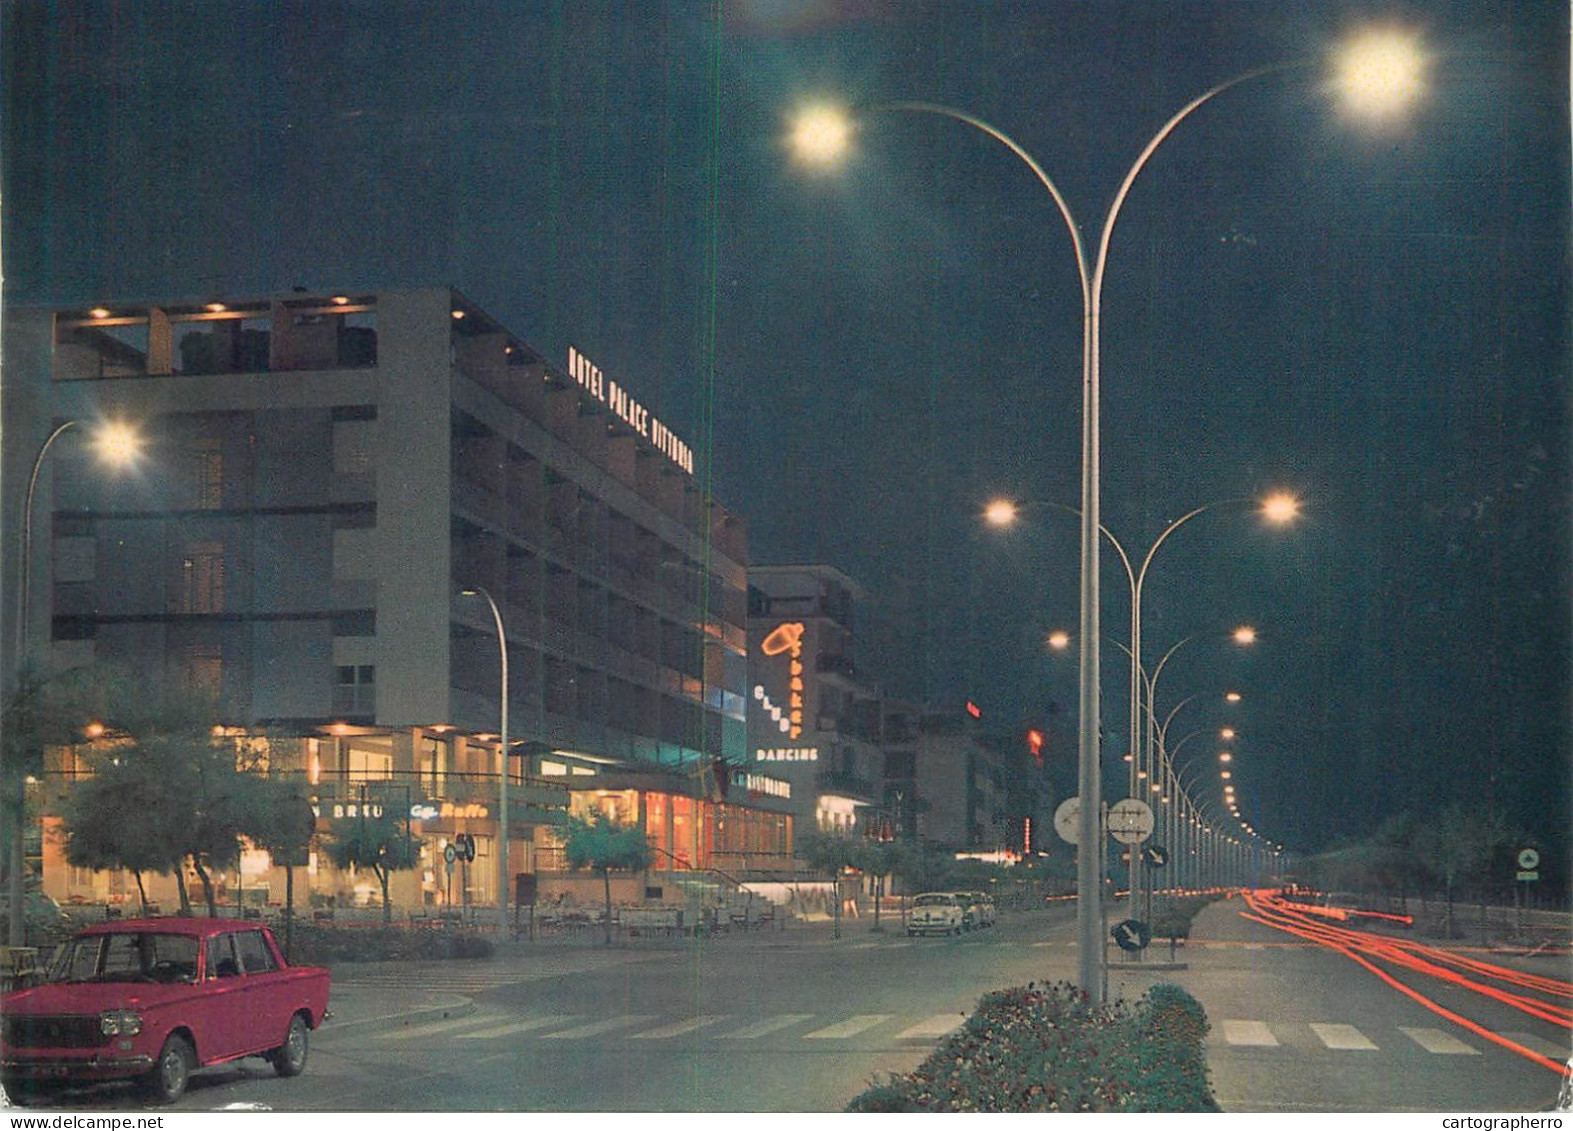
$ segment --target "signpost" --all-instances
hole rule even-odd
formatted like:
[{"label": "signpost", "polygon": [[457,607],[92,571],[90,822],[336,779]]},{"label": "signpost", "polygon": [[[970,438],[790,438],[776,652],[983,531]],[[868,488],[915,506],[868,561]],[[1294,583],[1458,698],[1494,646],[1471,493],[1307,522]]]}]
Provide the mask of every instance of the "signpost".
[{"label": "signpost", "polygon": [[1538,868],[1540,857],[1538,851],[1532,848],[1525,848],[1518,853],[1517,860],[1518,870],[1515,877],[1519,881],[1518,894],[1518,925],[1522,929],[1525,910],[1528,902],[1528,884],[1539,880]]}]

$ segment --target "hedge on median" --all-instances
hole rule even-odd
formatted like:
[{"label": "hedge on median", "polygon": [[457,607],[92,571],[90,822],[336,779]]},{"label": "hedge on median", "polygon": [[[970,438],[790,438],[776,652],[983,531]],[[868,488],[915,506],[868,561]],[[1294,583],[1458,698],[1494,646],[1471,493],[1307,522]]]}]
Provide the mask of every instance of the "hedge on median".
[{"label": "hedge on median", "polygon": [[1095,1007],[1071,984],[1029,985],[984,995],[976,1012],[911,1074],[893,1076],[861,1093],[847,1108],[852,1112],[1131,1112],[1219,1112],[1208,1081],[1203,1042],[1209,1026],[1200,1003],[1176,985],[1157,985],[1133,1005],[1119,1001]]},{"label": "hedge on median", "polygon": [[[295,964],[331,965],[335,963],[369,961],[480,958],[491,957],[495,946],[489,938],[464,932],[384,927],[335,927],[295,924],[291,938],[291,961]],[[275,932],[282,946],[284,939],[283,930]]]}]

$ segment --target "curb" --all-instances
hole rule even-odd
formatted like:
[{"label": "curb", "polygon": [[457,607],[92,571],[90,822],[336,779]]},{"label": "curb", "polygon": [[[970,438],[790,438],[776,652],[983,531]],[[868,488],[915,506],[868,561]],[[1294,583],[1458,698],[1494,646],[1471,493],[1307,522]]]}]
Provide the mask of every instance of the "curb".
[{"label": "curb", "polygon": [[328,1017],[323,1027],[331,1026],[334,1031],[341,1031],[372,1024],[385,1024],[392,1028],[403,1028],[430,1021],[467,1016],[477,1011],[472,998],[456,995],[445,1000],[409,1009],[396,1009],[391,1012],[348,1020],[338,1020],[333,1017],[331,1003]]}]

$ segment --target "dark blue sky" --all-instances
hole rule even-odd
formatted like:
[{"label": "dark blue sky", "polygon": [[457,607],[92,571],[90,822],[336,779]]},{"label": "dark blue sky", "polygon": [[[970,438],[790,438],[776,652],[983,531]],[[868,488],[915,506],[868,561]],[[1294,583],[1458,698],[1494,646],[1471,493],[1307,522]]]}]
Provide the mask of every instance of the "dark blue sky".
[{"label": "dark blue sky", "polygon": [[[1031,151],[1063,191],[1089,242],[1139,149],[1182,104],[1219,81],[1263,65],[1314,57],[1360,21],[1411,18],[1433,51],[1428,98],[1405,129],[1371,139],[1337,120],[1310,71],[1245,82],[1184,122],[1139,178],[1118,223],[1104,294],[1103,519],[1136,555],[1190,508],[1283,485],[1304,494],[1308,514],[1292,532],[1266,532],[1242,509],[1218,508],[1176,532],[1153,565],[1145,600],[1147,657],[1194,635],[1163,673],[1159,714],[1192,694],[1170,737],[1224,720],[1211,706],[1228,683],[1248,695],[1235,713],[1243,809],[1265,835],[1307,848],[1398,810],[1493,799],[1545,838],[1565,838],[1569,812],[1568,11],[1562,3],[1073,2],[547,3],[392,2],[12,3],[5,5],[4,263],[7,302],[61,302],[452,283],[558,363],[575,344],[707,456],[714,492],[749,521],[755,561],[827,561],[864,584],[861,667],[893,692],[950,709],[970,697],[1003,724],[1074,706],[1074,665],[1041,647],[1046,630],[1076,624],[1076,520],[1049,507],[1008,538],[981,529],[976,511],[998,491],[1057,505],[1078,501],[1081,301],[1064,222],[1023,164],[977,130],[933,116],[876,114],[842,176],[807,178],[783,153],[784,114],[805,95],[938,101],[990,121]],[[1104,715],[1113,755],[1124,751],[1126,664],[1107,644]],[[1126,582],[1106,552],[1104,629],[1126,642]],[[1247,660],[1210,639],[1244,620],[1263,634]],[[1074,718],[1058,714],[1051,757],[1074,758]]]}]

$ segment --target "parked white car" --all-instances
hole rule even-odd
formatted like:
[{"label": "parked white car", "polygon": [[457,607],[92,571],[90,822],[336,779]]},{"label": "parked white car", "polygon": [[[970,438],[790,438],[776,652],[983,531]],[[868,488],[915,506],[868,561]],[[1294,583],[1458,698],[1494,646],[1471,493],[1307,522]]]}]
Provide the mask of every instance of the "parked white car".
[{"label": "parked white car", "polygon": [[986,892],[967,891],[954,893],[957,899],[964,906],[964,928],[977,929],[994,925],[996,918],[996,908],[990,896]]},{"label": "parked white car", "polygon": [[921,934],[961,934],[964,928],[964,910],[954,893],[923,893],[914,897],[907,922],[907,933],[909,937]]}]

